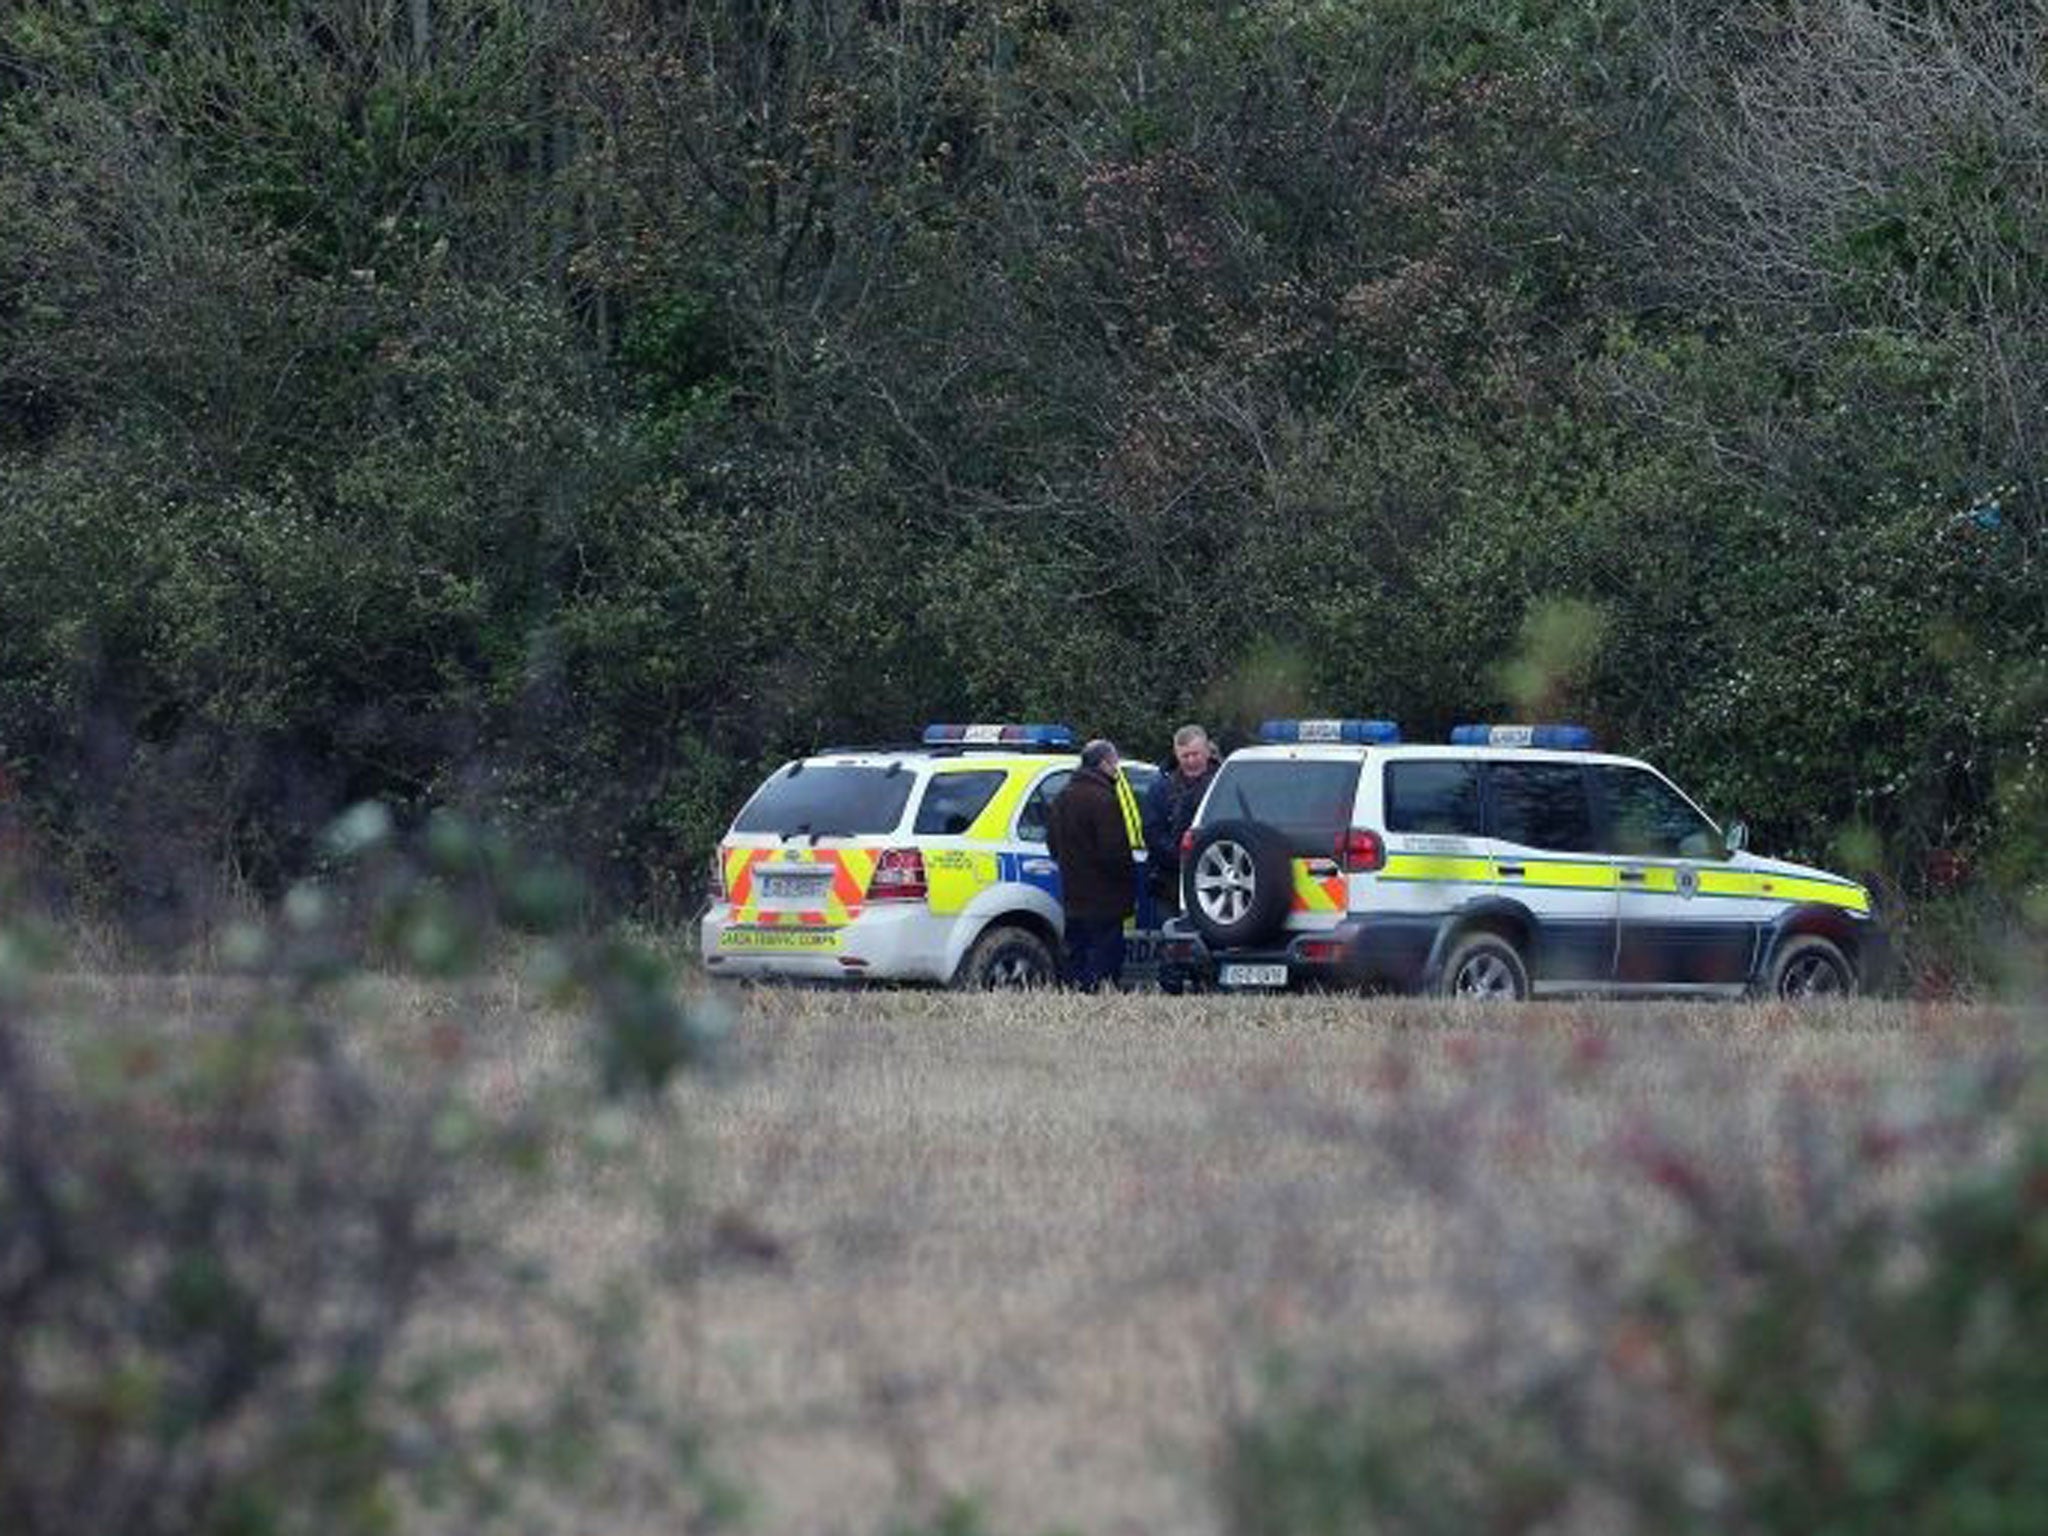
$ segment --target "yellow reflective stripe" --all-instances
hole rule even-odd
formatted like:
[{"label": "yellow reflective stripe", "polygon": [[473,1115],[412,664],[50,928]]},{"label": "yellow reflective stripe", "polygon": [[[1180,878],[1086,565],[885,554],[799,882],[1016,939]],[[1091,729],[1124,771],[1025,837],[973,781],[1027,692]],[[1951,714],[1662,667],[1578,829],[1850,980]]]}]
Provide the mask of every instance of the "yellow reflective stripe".
[{"label": "yellow reflective stripe", "polygon": [[847,848],[839,851],[840,863],[852,888],[854,906],[864,901],[865,894],[870,884],[878,856],[875,850],[860,848]]},{"label": "yellow reflective stripe", "polygon": [[1116,793],[1125,824],[1129,844],[1134,851],[1144,848],[1141,814],[1133,788],[1119,766],[1115,779]]},{"label": "yellow reflective stripe", "polygon": [[1341,912],[1346,906],[1343,879],[1340,875],[1319,879],[1310,873],[1311,861],[1297,858],[1290,861],[1292,876],[1292,910],[1319,913]]},{"label": "yellow reflective stripe", "polygon": [[736,889],[741,876],[758,850],[742,847],[735,847],[727,850],[724,857],[724,879],[726,889],[729,893]]},{"label": "yellow reflective stripe", "polygon": [[1788,877],[1767,872],[1714,870],[1700,872],[1700,894],[1714,896],[1732,896],[1778,901],[1829,905],[1860,913],[1869,911],[1868,892],[1860,885],[1803,877]]},{"label": "yellow reflective stripe", "polygon": [[1397,881],[1434,881],[1491,882],[1494,877],[1493,861],[1489,858],[1440,855],[1397,854],[1389,857],[1380,878]]},{"label": "yellow reflective stripe", "polygon": [[[1392,854],[1378,877],[1395,882],[1456,882],[1493,884],[1505,887],[1600,889],[1618,886],[1621,867],[1643,873],[1643,881],[1628,883],[1629,891],[1662,895],[1679,895],[1679,866],[1640,863],[1629,859],[1610,864],[1598,861],[1522,859],[1410,854]],[[1866,915],[1869,910],[1868,890],[1851,882],[1694,866],[1698,879],[1695,896],[1830,905]],[[1496,873],[1496,864],[1520,864],[1526,873],[1518,877],[1502,877]]]},{"label": "yellow reflective stripe", "polygon": [[1751,898],[1768,894],[1761,890],[1758,878],[1753,874],[1723,870],[1700,870],[1698,892],[1701,896]]},{"label": "yellow reflective stripe", "polygon": [[1870,909],[1868,891],[1859,886],[1850,887],[1812,880],[1795,880],[1788,882],[1782,881],[1772,882],[1780,888],[1767,894],[1780,895],[1784,885],[1789,884],[1797,891],[1790,899],[1842,907],[1846,910],[1867,915]]},{"label": "yellow reflective stripe", "polygon": [[[758,899],[749,873],[752,863],[767,853],[764,849],[737,847],[727,851],[725,862],[726,889],[729,899],[733,899],[735,920],[745,922],[753,921],[758,915]],[[745,889],[740,888],[744,879]]]},{"label": "yellow reflective stripe", "polygon": [[1501,883],[1508,886],[1587,889],[1615,888],[1618,884],[1618,869],[1610,864],[1501,857],[1494,862],[1499,865],[1518,865],[1525,871],[1521,877],[1503,877]]}]

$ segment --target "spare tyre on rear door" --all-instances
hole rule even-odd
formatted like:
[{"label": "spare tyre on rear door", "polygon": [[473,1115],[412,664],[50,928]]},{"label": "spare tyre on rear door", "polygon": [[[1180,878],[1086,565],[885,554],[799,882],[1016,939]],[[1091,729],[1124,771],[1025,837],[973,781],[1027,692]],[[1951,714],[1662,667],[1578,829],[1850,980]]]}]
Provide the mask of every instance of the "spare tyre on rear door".
[{"label": "spare tyre on rear door", "polygon": [[1256,945],[1278,934],[1289,912],[1292,893],[1292,854],[1287,840],[1272,827],[1250,820],[1227,820],[1197,829],[1183,863],[1183,909],[1205,941],[1214,948],[1242,948]]}]

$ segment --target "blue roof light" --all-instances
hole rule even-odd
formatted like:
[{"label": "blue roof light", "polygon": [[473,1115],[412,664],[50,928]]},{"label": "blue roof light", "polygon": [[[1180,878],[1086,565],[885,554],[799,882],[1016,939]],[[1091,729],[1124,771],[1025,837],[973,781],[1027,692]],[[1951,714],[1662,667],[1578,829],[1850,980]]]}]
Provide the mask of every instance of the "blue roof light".
[{"label": "blue roof light", "polygon": [[1401,740],[1398,725],[1393,721],[1368,719],[1321,719],[1279,720],[1265,720],[1258,729],[1259,740],[1270,743],[1334,743],[1380,745],[1395,744]]},{"label": "blue roof light", "polygon": [[1523,747],[1564,751],[1588,751],[1594,749],[1594,739],[1590,728],[1568,724],[1509,725],[1468,724],[1454,727],[1450,736],[1450,744],[1467,746]]},{"label": "blue roof light", "polygon": [[950,724],[933,723],[924,728],[922,740],[925,745],[972,744],[977,745],[1029,745],[1063,747],[1073,745],[1074,737],[1072,730],[1064,724],[1034,723],[1030,724],[1012,723]]}]

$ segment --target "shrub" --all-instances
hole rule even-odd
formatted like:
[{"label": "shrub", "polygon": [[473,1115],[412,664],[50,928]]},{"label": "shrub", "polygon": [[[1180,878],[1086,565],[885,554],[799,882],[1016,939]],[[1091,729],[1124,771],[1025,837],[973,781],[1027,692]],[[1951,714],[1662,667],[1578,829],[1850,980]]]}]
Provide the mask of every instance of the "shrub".
[{"label": "shrub", "polygon": [[[1880,1115],[1858,1100],[1832,1107],[1803,1089],[1790,1091],[1779,1138],[1718,1161],[1653,1130],[1625,1136],[1603,1177],[1618,1200],[1645,1183],[1663,1197],[1677,1226],[1640,1267],[1560,1244],[1580,1295],[1568,1318],[1540,1290],[1521,1297],[1442,1355],[1312,1367],[1297,1357],[1276,1367],[1263,1406],[1228,1429],[1218,1483],[1229,1529],[1250,1536],[1327,1532],[1970,1533],[2018,1536],[2048,1524],[2048,1469],[2032,1451],[2048,1434],[2048,1130],[2020,1096],[2025,1070],[2001,1058],[1925,1110]],[[1436,1168],[1433,1189],[1463,1186]]]},{"label": "shrub", "polygon": [[[240,973],[201,984],[203,1004],[185,1024],[97,1009],[91,1019],[57,1019],[33,968],[49,944],[19,929],[0,934],[0,1428],[0,1526],[14,1533],[204,1533],[225,1536],[460,1528],[571,1497],[584,1512],[614,1497],[709,1525],[729,1507],[683,1415],[639,1369],[639,1294],[616,1276],[561,1280],[521,1224],[559,1178],[602,1173],[572,1126],[658,1111],[660,1087],[708,1045],[707,1017],[681,1007],[664,970],[630,946],[575,931],[576,888],[485,832],[449,818],[402,842],[376,806],[359,808],[329,833],[335,878],[295,888],[273,928],[240,928],[224,941]],[[476,1091],[477,1019],[454,984],[473,972],[510,923],[528,932],[538,975],[593,1006],[603,1082],[618,1101],[508,1102]],[[444,989],[419,1029],[374,1016],[408,973]]]}]

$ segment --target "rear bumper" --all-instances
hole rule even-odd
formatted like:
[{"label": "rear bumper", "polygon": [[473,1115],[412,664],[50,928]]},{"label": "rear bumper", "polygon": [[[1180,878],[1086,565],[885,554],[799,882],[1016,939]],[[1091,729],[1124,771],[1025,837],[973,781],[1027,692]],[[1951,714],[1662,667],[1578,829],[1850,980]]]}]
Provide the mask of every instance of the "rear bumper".
[{"label": "rear bumper", "polygon": [[734,922],[729,904],[714,903],[699,924],[700,951],[707,975],[733,979],[855,983],[865,980],[942,982],[948,979],[944,947],[949,925],[935,921],[921,902],[896,908],[869,907],[848,923],[834,927],[790,924],[744,924]]},{"label": "rear bumper", "polygon": [[1426,987],[1444,918],[1435,915],[1415,917],[1388,916],[1353,919],[1328,929],[1288,934],[1274,945],[1228,949],[1212,949],[1184,916],[1168,922],[1161,943],[1161,961],[1203,984],[1221,989],[1273,990],[1271,983],[1245,983],[1243,968],[1285,966],[1285,987],[1335,986],[1416,992]]}]

